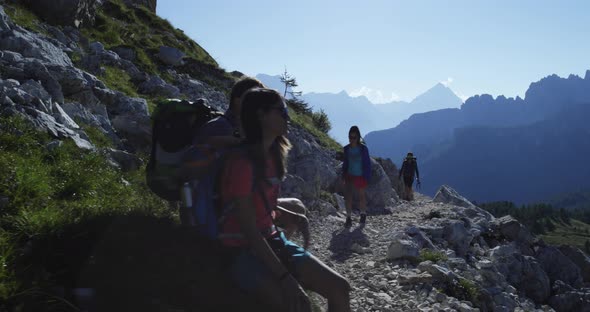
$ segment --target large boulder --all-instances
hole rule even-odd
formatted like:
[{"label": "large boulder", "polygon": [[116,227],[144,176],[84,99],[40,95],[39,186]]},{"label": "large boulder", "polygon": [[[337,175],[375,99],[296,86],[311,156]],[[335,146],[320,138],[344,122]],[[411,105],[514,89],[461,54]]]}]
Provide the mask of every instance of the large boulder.
[{"label": "large boulder", "polygon": [[499,235],[504,238],[510,241],[514,241],[526,243],[531,243],[533,239],[532,235],[523,225],[510,215],[499,218],[492,220],[492,230]]},{"label": "large boulder", "polygon": [[563,245],[559,247],[560,251],[571,260],[580,268],[583,280],[586,282],[590,282],[590,258],[583,252],[579,249],[568,245]]},{"label": "large boulder", "polygon": [[320,196],[320,191],[328,189],[337,177],[335,170],[336,164],[330,152],[321,147],[313,136],[301,128],[291,125],[289,128],[288,138],[291,142],[293,147],[288,156],[288,172],[293,175],[299,176],[304,182],[302,186],[302,193],[305,197],[300,199],[305,201],[315,201]]},{"label": "large boulder", "polygon": [[470,244],[474,237],[467,229],[463,221],[457,220],[449,220],[444,222],[443,237],[449,244],[454,249],[458,256],[465,256],[469,248]]},{"label": "large boulder", "polygon": [[465,207],[474,207],[474,205],[468,200],[462,196],[452,188],[446,185],[442,185],[438,191],[433,199],[434,202],[440,202]]},{"label": "large boulder", "polygon": [[159,49],[158,57],[163,63],[167,65],[178,66],[183,64],[183,58],[185,55],[183,52],[178,49],[172,47],[166,46],[161,46]]},{"label": "large boulder", "polygon": [[374,211],[376,212],[383,211],[383,208],[393,206],[399,199],[399,198],[395,190],[393,189],[391,181],[384,169],[375,159],[371,158],[371,180],[369,181],[369,185],[366,190],[366,195],[369,211]]},{"label": "large boulder", "polygon": [[537,251],[535,256],[542,265],[552,282],[560,280],[573,287],[580,287],[582,284],[582,278],[580,268],[566,256],[557,248],[552,246],[540,246]]},{"label": "large boulder", "polygon": [[111,105],[107,106],[107,110],[109,114],[112,126],[123,138],[127,139],[128,144],[134,149],[147,151],[151,142],[151,122],[148,111],[147,103],[145,99],[141,98],[131,98],[118,93],[119,95]]},{"label": "large boulder", "polygon": [[385,159],[377,157],[375,159],[381,166],[390,180],[392,186],[397,194],[401,194],[403,191],[403,184],[399,178],[399,171],[395,164],[389,158]]},{"label": "large boulder", "polygon": [[148,80],[144,82],[144,83],[140,85],[140,92],[156,96],[168,98],[177,98],[180,93],[179,89],[175,86],[168,83],[158,76],[153,76]]},{"label": "large boulder", "polygon": [[523,292],[534,301],[538,303],[545,302],[550,294],[550,279],[539,262],[534,258],[520,254],[516,245],[514,243],[507,245],[497,246],[490,251],[490,255],[493,265],[501,275],[505,277],[507,282]]},{"label": "large boulder", "polygon": [[418,258],[420,249],[417,243],[410,238],[396,237],[389,245],[386,258],[389,260],[396,260],[400,259],[415,260]]},{"label": "large boulder", "polygon": [[[8,26],[12,28],[5,29],[3,34],[0,38],[0,50],[2,50],[2,60],[7,65],[20,68],[22,75],[27,75],[32,79],[31,75],[36,75],[38,80],[43,80],[48,79],[47,74],[38,74],[39,70],[46,70],[44,65],[49,65],[49,64],[68,67],[72,67],[73,65],[68,55],[51,41],[46,40],[39,35],[9,23]],[[9,19],[5,14],[2,7],[0,7],[0,18],[9,21]],[[17,76],[13,78],[20,80]],[[7,51],[17,52],[11,53]]]},{"label": "large boulder", "polygon": [[47,22],[51,24],[63,25],[79,27],[82,25],[92,25],[95,19],[97,8],[102,4],[102,0],[20,0],[36,14]]}]

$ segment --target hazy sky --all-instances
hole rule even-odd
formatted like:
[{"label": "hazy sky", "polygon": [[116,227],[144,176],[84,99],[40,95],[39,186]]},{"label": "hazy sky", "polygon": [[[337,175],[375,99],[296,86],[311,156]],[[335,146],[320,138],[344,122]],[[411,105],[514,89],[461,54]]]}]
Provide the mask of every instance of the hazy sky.
[{"label": "hazy sky", "polygon": [[444,82],[461,97],[485,93],[510,97],[523,96],[530,83],[553,73],[563,76],[574,74],[582,76],[590,66],[590,1],[472,1],[418,1],[368,0],[364,1],[334,0],[259,1],[229,0],[196,1],[192,0],[162,0],[157,2],[157,14],[181,29],[210,53],[225,70],[237,70],[250,75],[261,73],[278,75],[286,68],[298,81],[300,90],[304,92],[337,92],[344,90],[355,95],[364,94],[375,102],[394,100],[410,100],[439,82]]}]

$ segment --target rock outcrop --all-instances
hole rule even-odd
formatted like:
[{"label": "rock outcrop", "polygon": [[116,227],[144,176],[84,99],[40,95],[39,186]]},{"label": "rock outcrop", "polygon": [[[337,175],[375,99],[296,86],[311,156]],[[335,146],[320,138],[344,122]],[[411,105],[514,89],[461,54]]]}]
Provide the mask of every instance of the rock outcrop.
[{"label": "rock outcrop", "polygon": [[102,5],[102,0],[22,0],[33,12],[51,24],[65,25],[79,27],[85,24],[90,24],[94,23],[96,10],[98,6]]}]

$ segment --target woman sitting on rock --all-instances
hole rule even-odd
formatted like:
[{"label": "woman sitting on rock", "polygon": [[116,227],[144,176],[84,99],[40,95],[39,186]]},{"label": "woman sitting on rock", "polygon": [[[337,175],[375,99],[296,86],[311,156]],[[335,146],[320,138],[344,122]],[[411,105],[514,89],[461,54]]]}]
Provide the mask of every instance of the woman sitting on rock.
[{"label": "woman sitting on rock", "polygon": [[241,288],[254,295],[274,311],[311,311],[309,300],[301,286],[318,293],[327,298],[330,311],[350,311],[349,296],[350,287],[347,280],[302,248],[287,239],[283,233],[277,230],[273,222],[273,209],[277,204],[280,183],[286,172],[286,162],[287,154],[291,146],[286,136],[289,116],[286,105],[282,97],[274,90],[259,88],[250,89],[243,97],[241,117],[245,137],[243,151],[233,153],[227,160],[221,178],[221,201],[223,206],[230,211],[222,227],[220,238],[225,246],[230,247],[232,256],[230,270],[232,277]]}]

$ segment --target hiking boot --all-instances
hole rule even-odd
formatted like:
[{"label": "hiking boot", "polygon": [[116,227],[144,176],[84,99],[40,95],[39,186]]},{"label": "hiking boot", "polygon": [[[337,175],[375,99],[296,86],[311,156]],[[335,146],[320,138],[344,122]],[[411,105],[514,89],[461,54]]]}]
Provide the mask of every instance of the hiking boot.
[{"label": "hiking boot", "polygon": [[349,227],[352,226],[352,222],[351,217],[348,217],[346,218],[345,227]]},{"label": "hiking boot", "polygon": [[361,224],[365,224],[366,222],[366,214],[361,214],[360,221]]}]

